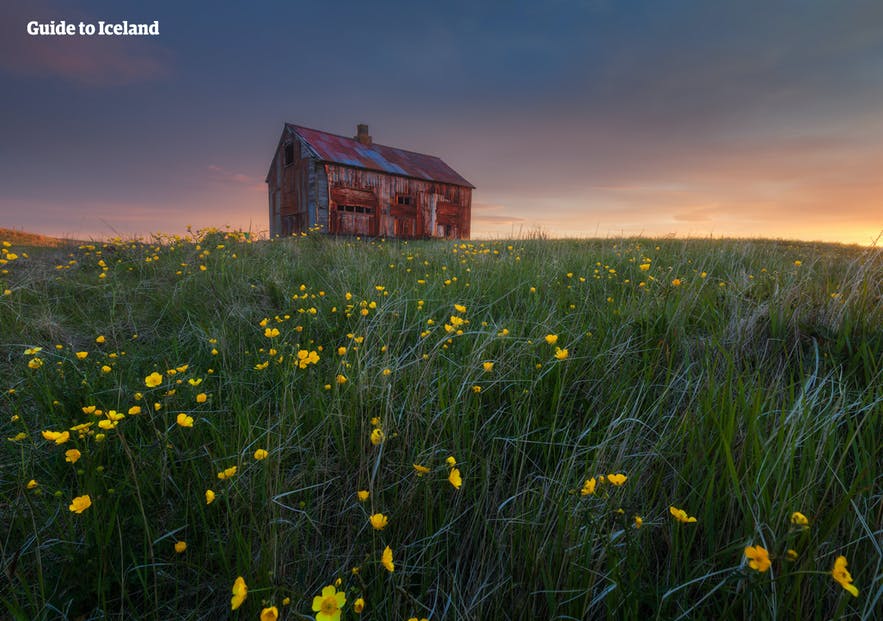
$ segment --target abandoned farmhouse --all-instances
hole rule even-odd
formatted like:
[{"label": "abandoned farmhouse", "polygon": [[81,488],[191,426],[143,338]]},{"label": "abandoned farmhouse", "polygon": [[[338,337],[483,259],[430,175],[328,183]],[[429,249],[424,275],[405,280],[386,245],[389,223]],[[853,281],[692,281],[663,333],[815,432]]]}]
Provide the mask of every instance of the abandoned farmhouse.
[{"label": "abandoned farmhouse", "polygon": [[471,195],[475,187],[439,158],[374,143],[365,124],[357,125],[357,136],[350,138],[286,123],[274,154],[266,180],[269,194],[270,237],[293,235],[317,226],[324,233],[344,235],[379,236],[402,238],[441,238],[466,239],[470,237]]}]

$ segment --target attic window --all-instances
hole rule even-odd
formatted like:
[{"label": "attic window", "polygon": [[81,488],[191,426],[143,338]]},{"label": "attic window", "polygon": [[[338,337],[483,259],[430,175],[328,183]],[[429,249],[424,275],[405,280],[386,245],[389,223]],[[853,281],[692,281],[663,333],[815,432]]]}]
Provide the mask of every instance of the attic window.
[{"label": "attic window", "polygon": [[288,142],[284,146],[284,164],[287,166],[293,164],[294,158],[294,148],[293,143]]},{"label": "attic window", "polygon": [[396,200],[397,205],[413,205],[413,200],[412,196],[408,195],[397,195]]}]

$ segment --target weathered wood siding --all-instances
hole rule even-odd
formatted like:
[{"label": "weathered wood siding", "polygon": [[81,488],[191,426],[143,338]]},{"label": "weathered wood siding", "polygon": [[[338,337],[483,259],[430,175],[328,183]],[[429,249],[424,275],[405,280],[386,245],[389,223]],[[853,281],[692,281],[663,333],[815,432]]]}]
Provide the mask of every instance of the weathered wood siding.
[{"label": "weathered wood siding", "polygon": [[[452,184],[425,180],[319,161],[306,143],[298,137],[283,132],[267,177],[269,199],[270,233],[271,237],[296,235],[315,226],[331,234],[417,238],[441,237],[469,239],[470,233],[472,188]],[[291,162],[287,164],[285,151],[288,144],[292,145]]]},{"label": "weathered wood siding", "polygon": [[[298,233],[308,227],[309,191],[308,169],[312,163],[309,153],[305,153],[299,141],[287,140],[283,137],[278,146],[267,178],[270,206],[270,236],[286,236]],[[285,163],[285,149],[290,143],[292,151],[292,159],[290,163]]]},{"label": "weathered wood siding", "polygon": [[[429,237],[470,238],[471,188],[456,185],[417,179],[334,164],[325,164],[329,194],[330,233],[339,234],[415,238]],[[353,211],[350,207],[362,207],[365,211],[358,212],[351,218]],[[400,204],[399,196],[409,198],[410,204]],[[373,207],[372,213],[365,213]]]}]

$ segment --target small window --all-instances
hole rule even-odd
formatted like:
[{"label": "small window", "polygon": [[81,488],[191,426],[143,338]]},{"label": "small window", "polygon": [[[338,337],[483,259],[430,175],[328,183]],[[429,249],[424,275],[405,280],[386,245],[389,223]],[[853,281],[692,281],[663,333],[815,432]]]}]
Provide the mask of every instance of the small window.
[{"label": "small window", "polygon": [[284,162],[286,166],[293,164],[294,158],[294,147],[293,143],[286,143],[284,147]]},{"label": "small window", "polygon": [[396,199],[397,205],[409,205],[409,206],[413,204],[413,197],[409,195],[397,195]]},{"label": "small window", "polygon": [[353,213],[366,214],[373,214],[374,210],[373,207],[364,206],[342,205],[337,206],[338,211],[344,211]]}]

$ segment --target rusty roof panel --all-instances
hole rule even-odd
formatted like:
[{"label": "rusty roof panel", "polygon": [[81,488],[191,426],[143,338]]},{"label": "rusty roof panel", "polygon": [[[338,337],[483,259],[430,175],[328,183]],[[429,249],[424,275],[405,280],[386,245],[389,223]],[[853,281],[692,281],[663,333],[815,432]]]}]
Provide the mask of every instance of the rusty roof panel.
[{"label": "rusty roof panel", "polygon": [[361,168],[421,179],[474,188],[475,187],[438,157],[418,153],[374,143],[369,145],[362,144],[358,140],[287,123],[286,128],[300,136],[316,154],[318,158],[326,162]]}]

